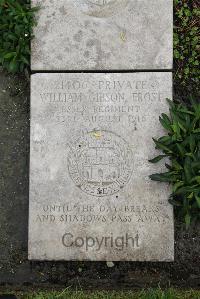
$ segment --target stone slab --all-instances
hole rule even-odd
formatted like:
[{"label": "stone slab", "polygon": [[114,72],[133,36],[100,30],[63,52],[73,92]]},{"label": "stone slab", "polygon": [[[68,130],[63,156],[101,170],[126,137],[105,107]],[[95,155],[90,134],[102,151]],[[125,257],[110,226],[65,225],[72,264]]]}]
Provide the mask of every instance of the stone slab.
[{"label": "stone slab", "polygon": [[172,69],[173,53],[173,0],[62,0],[58,1],[54,0],[32,0],[33,7],[39,3],[41,8],[38,14],[38,24],[34,32],[35,38],[32,43],[32,70],[114,70],[131,69],[135,70],[146,69],[150,70],[157,69]]},{"label": "stone slab", "polygon": [[169,110],[165,98],[172,98],[172,74],[168,72],[149,73],[109,74],[78,73],[74,74],[36,74],[31,76],[31,135],[30,158],[29,259],[44,260],[100,260],[115,261],[119,260],[140,261],[172,261],[174,254],[174,243],[173,210],[167,200],[170,193],[170,189],[167,184],[154,182],[149,179],[149,175],[162,170],[163,163],[154,166],[147,161],[157,153],[151,137],[160,137],[163,133],[159,121],[159,115]]}]

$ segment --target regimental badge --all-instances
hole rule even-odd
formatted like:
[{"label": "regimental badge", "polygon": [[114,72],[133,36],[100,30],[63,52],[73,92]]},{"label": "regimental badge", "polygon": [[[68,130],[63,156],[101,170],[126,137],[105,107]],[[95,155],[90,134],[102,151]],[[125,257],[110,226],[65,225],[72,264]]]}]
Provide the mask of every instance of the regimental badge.
[{"label": "regimental badge", "polygon": [[75,185],[88,194],[99,197],[111,195],[117,192],[127,184],[132,174],[132,164],[133,158],[131,149],[127,142],[121,137],[113,132],[105,131],[91,131],[77,139],[72,146],[68,158],[68,168],[69,174]]}]

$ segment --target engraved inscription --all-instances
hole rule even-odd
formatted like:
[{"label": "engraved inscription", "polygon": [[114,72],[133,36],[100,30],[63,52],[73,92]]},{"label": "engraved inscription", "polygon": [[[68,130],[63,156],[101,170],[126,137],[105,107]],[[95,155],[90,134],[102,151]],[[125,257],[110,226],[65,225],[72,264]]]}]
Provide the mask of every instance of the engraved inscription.
[{"label": "engraved inscription", "polygon": [[119,191],[129,181],[132,171],[132,153],[130,147],[124,139],[114,133],[106,131],[91,131],[78,139],[72,147],[68,159],[68,168],[70,176],[77,186],[83,191],[91,195],[100,196],[100,197],[113,194]]},{"label": "engraved inscription", "polygon": [[29,259],[38,260],[75,260],[152,261],[156,260],[163,261],[173,260],[173,211],[167,200],[171,192],[169,185],[162,185],[150,180],[149,175],[154,172],[163,172],[163,168],[149,163],[148,159],[155,155],[155,151],[151,136],[160,137],[163,133],[159,125],[159,115],[166,112],[169,108],[165,98],[171,98],[171,74],[158,72],[127,74],[107,73],[96,74],[92,73],[78,74],[36,74],[32,76],[31,124],[30,197]]},{"label": "engraved inscription", "polygon": [[122,196],[116,196],[118,199],[115,204],[97,204],[93,202],[90,204],[82,204],[81,199],[73,204],[67,202],[62,205],[58,203],[49,204],[40,206],[39,211],[36,217],[36,222],[39,222],[40,224],[49,223],[63,224],[77,223],[81,224],[116,223],[114,224],[123,223],[137,223],[144,224],[149,223],[151,224],[156,223],[165,224],[170,221],[170,217],[168,211],[166,211],[166,205],[161,203],[153,206],[141,204],[131,204],[127,201],[131,199],[127,197],[125,203],[121,203]]},{"label": "engraved inscription", "polygon": [[[125,80],[121,81],[117,80],[101,80],[85,82],[74,78],[67,80],[60,80],[52,83],[57,87],[53,90],[47,87],[46,92],[41,92],[40,95],[41,101],[45,104],[50,104],[50,108],[41,113],[41,118],[46,117],[57,123],[64,123],[69,126],[73,123],[80,121],[84,123],[90,122],[89,126],[97,127],[98,128],[102,126],[101,124],[107,125],[106,130],[110,124],[126,123],[129,127],[131,126],[135,131],[146,125],[151,118],[146,109],[142,109],[143,104],[147,105],[151,105],[156,101],[162,102],[163,94],[160,90],[160,86],[156,80]],[[130,97],[131,102],[128,101]]]}]

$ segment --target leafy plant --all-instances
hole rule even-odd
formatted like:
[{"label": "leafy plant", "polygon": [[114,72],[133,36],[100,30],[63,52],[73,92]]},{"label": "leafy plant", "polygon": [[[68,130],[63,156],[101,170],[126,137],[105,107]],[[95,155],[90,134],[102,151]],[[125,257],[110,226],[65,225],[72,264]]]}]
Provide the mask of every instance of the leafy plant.
[{"label": "leafy plant", "polygon": [[174,56],[175,68],[176,70],[174,79],[183,86],[192,85],[197,89],[200,82],[200,73],[199,62],[200,56],[199,52],[200,48],[200,0],[194,0],[190,1],[186,0],[174,0],[174,12],[175,16],[174,21]]},{"label": "leafy plant", "polygon": [[35,13],[38,8],[31,8],[30,1],[12,0],[0,0],[0,64],[6,69],[11,72],[15,72],[22,71],[29,65],[30,55],[30,41],[33,36],[33,27],[36,23],[35,18]]},{"label": "leafy plant", "polygon": [[177,208],[176,210],[184,217],[187,228],[190,225],[191,221],[200,217],[200,104],[192,100],[190,104],[175,103],[169,100],[168,100],[170,107],[170,115],[162,114],[160,121],[161,125],[167,130],[168,134],[158,139],[153,139],[157,149],[162,150],[163,154],[156,157],[149,162],[155,163],[166,157],[170,160],[169,164],[165,163],[167,170],[165,173],[157,173],[150,176],[152,180],[163,182],[168,182],[173,185],[173,191],[169,200]]}]

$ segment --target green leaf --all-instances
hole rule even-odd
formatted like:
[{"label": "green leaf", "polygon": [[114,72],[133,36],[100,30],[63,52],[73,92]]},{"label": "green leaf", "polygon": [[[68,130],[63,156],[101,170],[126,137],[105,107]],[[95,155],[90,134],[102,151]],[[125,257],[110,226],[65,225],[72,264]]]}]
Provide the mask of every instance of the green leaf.
[{"label": "green leaf", "polygon": [[175,192],[173,192],[177,195],[182,195],[193,192],[197,192],[199,191],[198,189],[198,185],[190,186],[186,186],[188,185],[184,186],[180,188]]},{"label": "green leaf", "polygon": [[159,120],[163,127],[167,130],[172,131],[171,126],[171,122],[169,118],[166,114],[163,113],[161,116],[163,117],[159,117]]},{"label": "green leaf", "polygon": [[194,194],[192,191],[187,197],[187,199],[191,200],[193,198]]},{"label": "green leaf", "polygon": [[175,105],[173,101],[167,98],[168,99],[166,99],[168,103],[171,108],[175,108]]},{"label": "green leaf", "polygon": [[182,108],[183,109],[178,109],[178,111],[186,114],[193,115],[194,115],[194,112],[190,111],[185,108],[184,109]]},{"label": "green leaf", "polygon": [[178,207],[182,206],[181,202],[177,200],[172,196],[170,196],[170,199],[169,197],[168,202],[174,206],[180,206]]},{"label": "green leaf", "polygon": [[169,154],[172,153],[173,153],[170,148],[160,142],[153,138],[154,143],[156,144],[156,148],[159,149],[160,149]]},{"label": "green leaf", "polygon": [[180,129],[178,125],[178,122],[174,122],[172,126],[171,124],[171,126],[175,134],[176,133],[179,137],[180,135]]},{"label": "green leaf", "polygon": [[178,125],[182,130],[185,134],[187,130],[186,129],[183,125],[183,124],[180,123],[182,122],[178,121]]},{"label": "green leaf", "polygon": [[176,182],[178,178],[176,174],[175,176],[175,173],[171,172],[168,172],[164,173],[159,173],[153,174],[149,176],[151,180],[163,182]]},{"label": "green leaf", "polygon": [[196,176],[194,177],[190,180],[190,184],[191,183],[197,182],[200,186],[200,176]]},{"label": "green leaf", "polygon": [[173,171],[173,167],[170,165],[166,163],[165,164],[166,168],[170,170],[171,171]]},{"label": "green leaf", "polygon": [[200,170],[200,162],[196,161],[198,162],[192,162],[191,165],[192,168],[197,168],[195,169]]},{"label": "green leaf", "polygon": [[8,53],[4,55],[4,59],[9,59],[15,56],[16,54],[16,52],[12,52]]},{"label": "green leaf", "polygon": [[191,223],[191,217],[189,213],[188,212],[185,216],[185,219],[186,229],[188,229]]},{"label": "green leaf", "polygon": [[184,185],[184,182],[182,181],[178,182],[176,182],[173,186],[173,192],[175,193],[180,187]]},{"label": "green leaf", "polygon": [[167,156],[165,155],[160,155],[150,160],[149,161],[149,162],[154,163],[156,163],[163,159],[163,158]]},{"label": "green leaf", "polygon": [[200,128],[193,130],[193,133],[200,133]]},{"label": "green leaf", "polygon": [[190,135],[189,137],[190,151],[193,153],[195,149],[196,145],[195,138],[193,135]]},{"label": "green leaf", "polygon": [[170,145],[172,142],[172,138],[169,136],[162,136],[164,137],[160,137],[158,140],[158,142],[163,143],[165,145]]},{"label": "green leaf", "polygon": [[[200,115],[199,117],[196,116],[193,120],[191,124],[191,131],[192,131],[196,130],[196,126],[200,119]],[[199,129],[198,127],[197,130]]]},{"label": "green leaf", "polygon": [[27,57],[21,56],[21,58],[20,58],[22,62],[28,65],[29,65],[29,61],[25,58]]},{"label": "green leaf", "polygon": [[200,210],[200,197],[197,195],[195,195],[195,197],[197,204]]},{"label": "green leaf", "polygon": [[9,71],[12,72],[16,72],[18,69],[18,62],[17,64],[16,60],[12,60],[9,65]]},{"label": "green leaf", "polygon": [[183,167],[178,163],[176,159],[173,159],[172,162],[172,167],[176,169],[174,170],[178,170],[178,171],[183,169]]},{"label": "green leaf", "polygon": [[189,183],[191,181],[192,177],[191,165],[191,161],[189,157],[188,156],[185,160],[184,167],[185,178],[187,183]]},{"label": "green leaf", "polygon": [[178,150],[182,157],[184,156],[186,152],[183,146],[179,143],[176,144],[176,145],[178,149]]},{"label": "green leaf", "polygon": [[200,104],[196,102],[192,97],[190,100],[193,108],[196,116],[199,117],[200,115]]}]

